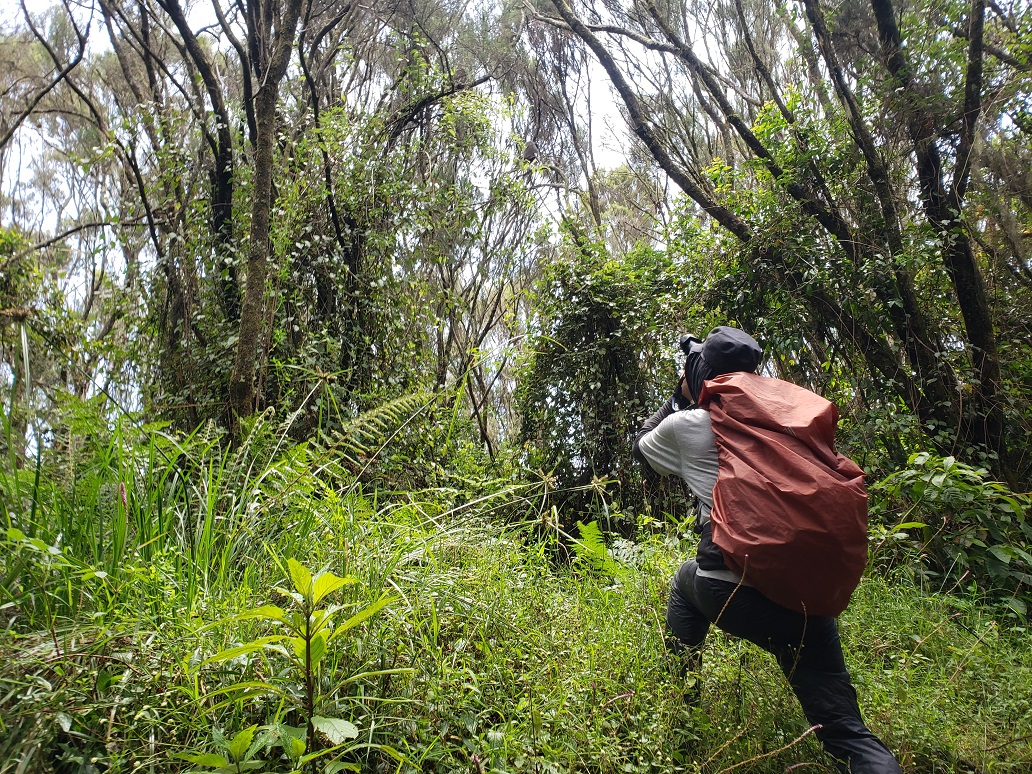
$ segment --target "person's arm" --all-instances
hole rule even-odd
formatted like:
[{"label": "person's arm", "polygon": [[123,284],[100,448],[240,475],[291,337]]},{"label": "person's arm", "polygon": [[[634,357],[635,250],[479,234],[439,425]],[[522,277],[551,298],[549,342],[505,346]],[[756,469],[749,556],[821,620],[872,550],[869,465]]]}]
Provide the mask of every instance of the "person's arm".
[{"label": "person's arm", "polygon": [[666,418],[674,413],[678,410],[674,405],[673,398],[664,403],[662,407],[658,410],[648,419],[643,424],[635,437],[632,448],[632,454],[633,458],[644,465],[651,470],[653,470],[648,461],[643,454],[640,448],[640,443],[642,439],[652,431]]},{"label": "person's arm", "polygon": [[658,427],[664,419],[679,411],[691,407],[692,403],[683,375],[672,397],[666,402],[648,419],[644,422],[635,437],[632,447],[632,454],[633,458],[644,465],[648,471],[662,475],[674,474],[678,472],[676,468],[654,459],[651,462],[641,450],[641,441]]}]

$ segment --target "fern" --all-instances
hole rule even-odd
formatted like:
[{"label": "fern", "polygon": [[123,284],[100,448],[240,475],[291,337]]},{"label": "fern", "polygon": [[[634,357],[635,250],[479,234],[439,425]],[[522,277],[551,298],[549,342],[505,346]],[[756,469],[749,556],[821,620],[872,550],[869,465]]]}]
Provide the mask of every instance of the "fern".
[{"label": "fern", "polygon": [[324,442],[329,450],[343,455],[355,463],[375,456],[412,421],[434,403],[436,396],[428,393],[414,393],[403,396],[362,413],[336,431],[326,436]]},{"label": "fern", "polygon": [[587,524],[577,521],[577,525],[581,540],[574,540],[573,546],[579,560],[586,564],[594,570],[615,577],[623,572],[623,568],[612,558],[606,545],[603,532],[599,527],[597,521],[592,521]]}]

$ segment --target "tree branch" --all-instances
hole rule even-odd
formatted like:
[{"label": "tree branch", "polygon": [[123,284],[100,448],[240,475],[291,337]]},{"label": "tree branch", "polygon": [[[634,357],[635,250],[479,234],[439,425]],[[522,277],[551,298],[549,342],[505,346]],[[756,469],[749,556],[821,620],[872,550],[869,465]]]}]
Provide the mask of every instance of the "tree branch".
[{"label": "tree branch", "polygon": [[972,148],[975,135],[975,129],[981,113],[981,97],[983,77],[983,41],[985,10],[985,0],[972,0],[968,29],[968,61],[965,78],[963,121],[950,193],[950,208],[959,212],[969,182]]},{"label": "tree branch", "polygon": [[752,231],[747,223],[717,201],[706,191],[694,182],[672,158],[660,142],[645,116],[637,97],[612,57],[594,34],[574,13],[565,0],[551,0],[558,13],[569,27],[592,51],[606,72],[625,105],[633,130],[667,174],[708,214],[742,241],[747,243],[752,237]]},{"label": "tree branch", "polygon": [[111,220],[91,221],[77,224],[57,234],[50,238],[22,250],[16,255],[19,259],[32,253],[44,250],[70,236],[88,229],[114,227],[129,225],[138,225],[147,221],[146,215],[128,220]]},{"label": "tree branch", "polygon": [[[51,51],[51,55],[60,71],[49,84],[42,89],[22,112],[17,116],[9,129],[0,139],[0,148],[5,147],[21,125],[33,112],[40,102],[80,64],[85,54],[87,38],[85,34],[80,31],[73,18],[72,25],[76,35],[78,44],[78,52],[63,69]],[[42,36],[36,29],[26,8],[24,0],[20,0],[22,11],[31,30],[38,39],[42,40]],[[67,3],[64,7],[68,10]]]},{"label": "tree branch", "polygon": [[695,54],[690,45],[680,39],[661,16],[654,2],[649,2],[648,9],[653,19],[669,42],[675,47],[677,57],[687,65],[693,74],[700,78],[728,121],[748,147],[763,163],[777,184],[783,185],[785,189],[801,206],[804,211],[813,217],[831,234],[836,238],[855,265],[858,260],[856,241],[849,226],[840,214],[829,209],[801,184],[788,179],[783,170],[770,152],[737,113],[708,69]]}]

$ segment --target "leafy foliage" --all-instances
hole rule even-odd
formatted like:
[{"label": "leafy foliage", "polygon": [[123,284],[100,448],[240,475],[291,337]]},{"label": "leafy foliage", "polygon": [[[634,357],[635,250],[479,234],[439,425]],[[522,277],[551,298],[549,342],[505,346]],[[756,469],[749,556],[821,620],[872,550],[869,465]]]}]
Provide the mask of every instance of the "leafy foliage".
[{"label": "leafy foliage", "polygon": [[[512,471],[486,480],[481,463],[454,446],[444,448],[448,485],[414,491],[371,489],[312,447],[289,446],[282,431],[255,423],[246,449],[222,448],[215,438],[152,434],[174,461],[152,452],[146,438],[124,433],[113,447],[90,420],[99,443],[83,446],[76,461],[97,480],[84,490],[115,493],[99,500],[91,538],[55,542],[58,487],[47,481],[3,502],[37,503],[34,533],[10,524],[3,534],[6,563],[0,608],[8,620],[0,640],[0,757],[6,766],[101,766],[115,772],[153,765],[164,770],[290,770],[318,763],[321,770],[449,770],[476,765],[509,770],[641,771],[686,766],[715,771],[744,763],[758,773],[824,761],[776,668],[761,651],[714,634],[708,645],[699,708],[686,707],[677,667],[664,652],[662,614],[670,573],[695,542],[660,527],[633,546],[604,536],[600,525],[582,522],[571,563],[556,562],[555,543],[540,537],[541,514],[552,514],[548,486]],[[913,772],[1032,762],[1020,739],[1030,733],[1027,698],[1032,672],[1020,619],[999,619],[970,595],[934,595],[902,578],[889,585],[873,575],[862,584],[841,626],[867,718]],[[165,498],[138,499],[143,518],[128,518],[121,565],[111,574],[92,562],[110,553],[125,468],[110,460],[133,460],[140,481],[166,481]],[[137,541],[139,523],[158,523],[161,508],[183,516],[163,517],[173,530],[147,547]],[[205,524],[210,511],[209,553],[177,525]],[[192,470],[190,500],[175,501],[175,470]],[[194,584],[184,575],[187,559],[206,556]],[[956,489],[967,477],[955,471],[933,487]],[[94,553],[99,528],[104,553]],[[46,477],[58,470],[43,460]]]},{"label": "leafy foliage", "polygon": [[[274,696],[278,699],[276,713],[254,739],[257,724],[243,729],[230,741],[220,743],[230,757],[207,753],[184,753],[179,756],[195,764],[222,770],[239,771],[262,767],[264,763],[252,759],[259,748],[277,746],[298,770],[307,767],[315,772],[317,762],[323,771],[328,760],[346,755],[348,742],[359,735],[359,729],[348,720],[324,713],[332,710],[332,696],[323,695],[324,678],[323,663],[331,646],[347,632],[366,621],[394,600],[384,595],[338,623],[336,619],[343,608],[339,605],[320,606],[330,594],[358,580],[351,576],[339,577],[325,570],[314,574],[290,557],[286,563],[289,585],[275,590],[290,603],[288,609],[268,604],[232,616],[228,621],[234,624],[255,619],[273,623],[283,633],[264,636],[220,651],[201,662],[197,669],[231,662],[243,664],[244,679],[228,683],[224,672],[219,687],[197,698],[204,712],[213,713],[239,702]],[[285,659],[288,670],[272,669],[275,679],[265,680],[251,672],[253,658],[257,653]],[[289,726],[284,721],[295,713],[305,725]],[[195,684],[200,682],[198,672],[188,676]],[[320,744],[323,737],[330,742],[329,748]],[[343,684],[355,679],[352,675]]]},{"label": "leafy foliage", "polygon": [[[971,582],[997,597],[1001,597],[1015,613],[1025,618],[1032,598],[1032,525],[1026,520],[1032,501],[1028,495],[1013,492],[1003,484],[988,478],[988,471],[971,467],[952,458],[920,453],[912,456],[906,469],[891,474],[871,488],[874,493],[886,498],[876,511],[883,522],[882,544],[898,546],[912,531],[921,551],[906,568],[919,571],[926,582],[943,589]],[[902,509],[901,524],[884,523]]]},{"label": "leafy foliage", "polygon": [[579,560],[595,571],[611,576],[619,574],[620,566],[612,557],[606,544],[604,536],[596,521],[592,521],[587,524],[577,522],[579,538],[573,542],[573,546]]},{"label": "leafy foliage", "polygon": [[[631,439],[639,424],[674,386],[680,364],[672,356],[676,349],[673,331],[687,328],[692,304],[687,289],[666,255],[642,246],[621,259],[610,257],[603,246],[570,235],[565,252],[548,265],[537,289],[538,309],[537,330],[519,387],[523,442],[530,444],[528,464],[555,476],[561,499],[568,501],[573,512],[582,514],[601,486],[609,500],[624,504],[633,512],[641,503],[639,471],[630,456]],[[634,530],[635,524],[624,524],[620,528]]]},{"label": "leafy foliage", "polygon": [[[194,31],[186,2],[106,2],[31,10],[0,37],[0,493],[0,772],[271,771],[772,771],[827,765],[774,666],[754,647],[713,635],[694,708],[664,648],[662,611],[671,570],[695,548],[679,483],[644,481],[629,455],[632,433],[677,383],[677,334],[739,323],[762,339],[772,372],[820,391],[843,408],[843,442],[873,475],[872,568],[840,624],[866,715],[911,772],[963,772],[1032,767],[1027,612],[1032,565],[1027,440],[1032,414],[1029,150],[1032,18],[1022,4],[717,3],[473,5],[448,1],[313,5],[283,51],[279,98],[269,101],[253,0],[228,5],[220,24]],[[619,96],[641,145],[615,140],[627,157],[612,171],[600,168],[598,83],[588,61],[655,35],[649,57],[615,58],[606,75],[631,65]],[[590,53],[570,23],[581,9],[601,37]],[[268,200],[268,233],[252,206]]]}]

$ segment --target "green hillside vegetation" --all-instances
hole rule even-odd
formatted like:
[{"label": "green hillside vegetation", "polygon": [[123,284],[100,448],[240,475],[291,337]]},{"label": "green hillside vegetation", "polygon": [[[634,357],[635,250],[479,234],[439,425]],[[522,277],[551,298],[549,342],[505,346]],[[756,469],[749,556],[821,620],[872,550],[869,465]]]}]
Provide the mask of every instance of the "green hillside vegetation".
[{"label": "green hillside vegetation", "polygon": [[[3,469],[5,517],[33,529],[6,529],[0,714],[4,771],[591,771],[781,771],[804,763],[818,771],[828,765],[772,660],[749,644],[715,634],[707,644],[702,685],[684,684],[662,641],[667,580],[695,540],[685,526],[642,519],[639,540],[603,539],[596,521],[564,534],[551,506],[548,481],[503,465],[489,478],[482,456],[441,435],[436,460],[366,461],[362,477],[347,471],[360,454],[340,452],[345,443],[285,445],[281,429],[262,418],[235,450],[201,431],[189,437],[123,423],[112,433],[81,409],[70,455],[46,454],[36,469]],[[874,542],[874,564],[840,622],[852,673],[869,722],[913,772],[1023,771],[1032,764],[1032,661],[1024,620],[1007,607],[923,574],[918,544],[898,530]],[[328,625],[296,646],[288,637],[304,609]],[[434,487],[390,492],[386,483],[418,473],[436,478]],[[906,517],[934,519],[935,507],[920,507]],[[371,449],[382,460],[392,458],[390,442]],[[370,419],[361,445],[368,452],[374,429]],[[684,697],[696,687],[701,697],[693,707]],[[881,497],[882,513],[899,506]]]}]

